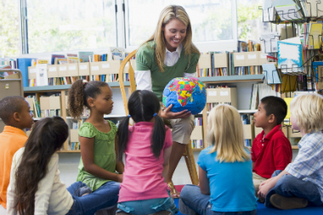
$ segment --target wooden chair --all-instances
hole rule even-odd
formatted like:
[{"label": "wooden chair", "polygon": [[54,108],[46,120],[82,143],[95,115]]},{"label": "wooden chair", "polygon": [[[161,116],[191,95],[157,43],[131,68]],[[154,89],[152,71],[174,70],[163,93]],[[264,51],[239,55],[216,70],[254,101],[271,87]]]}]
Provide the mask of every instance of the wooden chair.
[{"label": "wooden chair", "polygon": [[[127,115],[129,114],[128,110],[127,106],[128,107],[126,91],[123,78],[124,78],[124,74],[127,73],[129,74],[129,80],[130,86],[128,92],[129,95],[136,90],[136,88],[134,70],[131,64],[131,58],[135,57],[136,51],[135,49],[133,52],[132,52],[122,61],[119,72],[119,82],[123,101],[126,114]],[[197,185],[198,183],[198,178],[197,173],[194,156],[191,144],[187,144],[186,146],[187,146],[184,153],[183,154],[189,173],[192,183],[192,184]],[[128,66],[128,71],[124,71],[126,66],[127,64]]]}]

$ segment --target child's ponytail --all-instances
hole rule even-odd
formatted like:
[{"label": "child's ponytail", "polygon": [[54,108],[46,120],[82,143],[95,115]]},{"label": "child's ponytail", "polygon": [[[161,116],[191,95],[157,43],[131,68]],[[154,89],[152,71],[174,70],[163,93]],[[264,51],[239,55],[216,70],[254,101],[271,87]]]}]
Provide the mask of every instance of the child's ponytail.
[{"label": "child's ponytail", "polygon": [[77,118],[78,117],[82,114],[84,105],[84,87],[86,83],[87,82],[83,83],[83,79],[82,81],[81,79],[74,82],[71,87],[68,94],[68,109],[70,114],[73,118]]},{"label": "child's ponytail", "polygon": [[128,139],[128,131],[129,121],[129,117],[127,116],[121,121],[118,127],[117,135],[118,153],[118,160],[121,161],[122,161],[122,156],[126,148]]},{"label": "child's ponytail", "polygon": [[83,111],[84,106],[90,109],[90,107],[87,101],[87,99],[91,97],[95,99],[97,95],[101,93],[101,87],[109,86],[106,82],[98,81],[83,82],[81,79],[74,82],[71,87],[68,94],[68,107],[70,115],[74,118],[76,118],[80,117]]},{"label": "child's ponytail", "polygon": [[155,115],[154,113],[155,121],[153,132],[152,139],[151,138],[152,143],[151,147],[154,155],[156,158],[159,158],[161,152],[164,144],[165,139],[165,135],[166,131],[165,125],[161,117],[160,118],[156,112]]}]

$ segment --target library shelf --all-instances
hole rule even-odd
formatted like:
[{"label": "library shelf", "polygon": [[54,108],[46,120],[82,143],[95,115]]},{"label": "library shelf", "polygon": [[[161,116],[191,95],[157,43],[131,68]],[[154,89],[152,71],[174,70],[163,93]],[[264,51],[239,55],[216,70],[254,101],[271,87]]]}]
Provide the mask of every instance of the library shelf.
[{"label": "library shelf", "polygon": [[223,76],[205,77],[199,77],[198,79],[202,82],[206,84],[212,83],[210,84],[222,83],[226,83],[245,82],[254,82],[252,81],[259,82],[263,82],[264,78],[264,76],[263,74],[260,74],[256,75],[241,75]]},{"label": "library shelf", "polygon": [[[70,85],[49,85],[47,86],[40,86],[28,87],[24,87],[24,93],[41,92],[45,92],[58,91],[67,90],[72,86]],[[110,82],[108,83],[110,87],[115,88],[120,87],[119,82]],[[130,84],[129,82],[125,82],[125,86],[127,87],[131,85]]]}]

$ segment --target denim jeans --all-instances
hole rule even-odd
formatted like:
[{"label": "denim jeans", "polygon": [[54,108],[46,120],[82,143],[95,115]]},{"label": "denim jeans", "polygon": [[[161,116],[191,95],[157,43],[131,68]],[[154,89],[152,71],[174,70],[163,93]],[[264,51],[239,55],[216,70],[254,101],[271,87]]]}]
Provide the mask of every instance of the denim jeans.
[{"label": "denim jeans", "polygon": [[123,211],[134,215],[145,215],[152,214],[156,213],[160,211],[168,211],[172,213],[172,214],[176,214],[178,211],[173,199],[170,197],[166,198],[160,198],[154,199],[140,200],[134,201],[122,202],[118,204],[118,208],[119,210],[117,212]]},{"label": "denim jeans", "polygon": [[[218,212],[212,211],[212,205],[213,204],[209,203],[210,198],[210,195],[206,195],[202,194],[199,187],[195,185],[185,185],[182,190],[180,196],[180,200],[185,204],[180,204],[180,209],[181,213],[186,213],[183,211],[192,211],[192,210],[196,212],[196,214],[205,215],[254,215],[258,214],[256,209],[252,211],[232,212]],[[195,213],[191,213],[189,214],[193,214]]]},{"label": "denim jeans", "polygon": [[[273,207],[270,202],[270,197],[274,194],[278,194],[287,197],[296,197],[308,199],[309,205],[314,205],[318,206],[323,205],[319,191],[315,184],[309,181],[305,181],[301,179],[299,179],[291,175],[286,174],[281,177],[277,182],[275,186],[270,190],[266,196],[265,202],[265,206],[268,207]],[[282,170],[277,170],[273,173],[272,177],[277,176],[281,171]]]},{"label": "denim jeans", "polygon": [[74,202],[70,210],[66,215],[82,215],[80,214],[88,215],[92,215],[98,210],[112,206],[116,204],[118,200],[118,196],[120,185],[120,183],[112,181],[109,181],[101,186],[100,188],[93,192],[89,194],[80,197],[75,195],[80,187],[86,186],[86,184],[79,182],[74,183],[69,187],[67,189],[73,197]]}]

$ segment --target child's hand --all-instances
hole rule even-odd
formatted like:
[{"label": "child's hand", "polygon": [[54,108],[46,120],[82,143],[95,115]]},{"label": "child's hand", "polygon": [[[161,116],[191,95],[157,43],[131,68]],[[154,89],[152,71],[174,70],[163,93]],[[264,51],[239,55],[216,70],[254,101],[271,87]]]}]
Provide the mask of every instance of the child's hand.
[{"label": "child's hand", "polygon": [[258,196],[260,196],[264,198],[265,198],[270,189],[275,185],[274,178],[271,178],[261,183],[259,187]]},{"label": "child's hand", "polygon": [[120,184],[123,180],[123,174],[117,174],[117,182],[120,182]]}]

